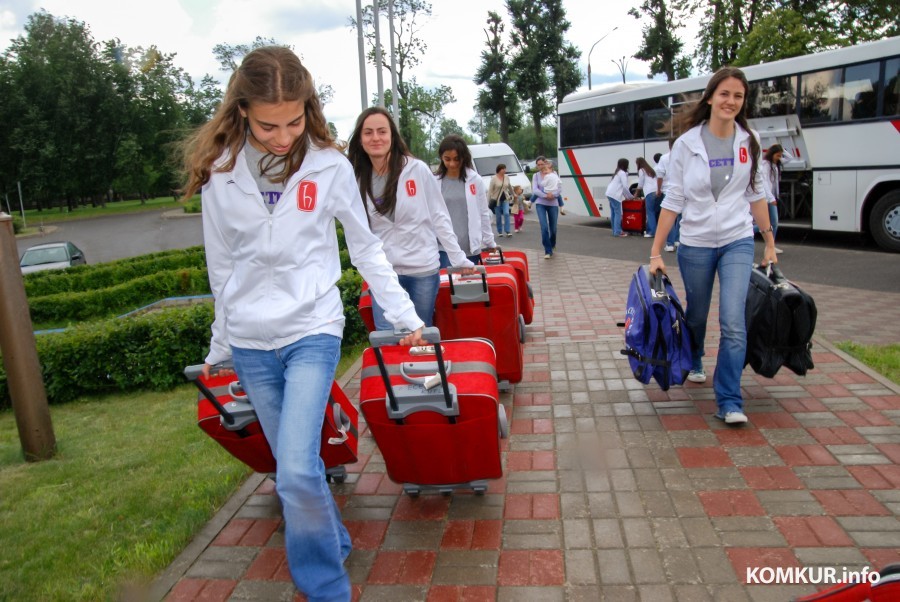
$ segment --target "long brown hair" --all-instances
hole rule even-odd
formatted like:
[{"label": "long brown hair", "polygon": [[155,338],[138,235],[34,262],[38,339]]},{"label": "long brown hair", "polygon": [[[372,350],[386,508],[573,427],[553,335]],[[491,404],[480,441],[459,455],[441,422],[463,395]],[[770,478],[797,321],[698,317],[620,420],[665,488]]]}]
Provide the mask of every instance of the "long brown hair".
[{"label": "long brown hair", "polygon": [[[439,146],[438,153],[439,160],[446,151],[455,150],[461,163],[460,176],[460,180],[465,181],[466,177],[466,168],[474,169],[473,159],[470,151],[464,139],[457,134],[448,134],[441,142]],[[447,169],[442,160],[440,160],[437,172],[437,176],[442,179],[447,175]]]},{"label": "long brown hair", "polygon": [[362,129],[367,118],[373,115],[382,115],[386,117],[389,125],[391,136],[391,142],[388,160],[388,172],[382,202],[373,204],[376,210],[383,215],[388,215],[392,213],[396,205],[398,184],[401,173],[406,163],[407,159],[411,154],[390,113],[382,107],[371,107],[364,110],[358,117],[347,147],[348,157],[355,172],[363,203],[366,205],[369,197],[374,198],[372,187],[373,166],[370,158],[361,145]]},{"label": "long brown hair", "polygon": [[[269,46],[256,49],[247,54],[229,81],[224,98],[212,118],[185,140],[182,149],[186,183],[183,190],[185,198],[190,197],[209,181],[213,172],[228,172],[234,169],[238,154],[246,140],[247,126],[240,109],[246,110],[252,103],[271,104],[292,101],[303,101],[305,110],[305,132],[295,142],[283,160],[281,172],[270,176],[274,181],[283,183],[300,168],[311,143],[320,148],[338,148],[327,125],[311,75],[294,52],[284,46]],[[223,164],[213,168],[214,164],[224,153],[227,158]]]},{"label": "long brown hair", "polygon": [[656,173],[654,169],[649,164],[644,157],[637,157],[636,162],[636,166],[638,170],[643,169],[647,176],[654,178],[656,177]]},{"label": "long brown hair", "polygon": [[758,172],[760,149],[759,141],[752,132],[746,117],[749,94],[749,85],[745,75],[739,68],[725,66],[717,70],[710,79],[700,99],[696,103],[685,105],[684,109],[673,116],[673,131],[679,136],[690,129],[710,119],[711,111],[709,102],[718,87],[725,79],[732,78],[738,79],[742,83],[744,90],[744,99],[740,109],[735,118],[738,125],[750,134],[750,143],[751,167],[750,178],[747,188],[755,192],[756,188],[754,183]]}]

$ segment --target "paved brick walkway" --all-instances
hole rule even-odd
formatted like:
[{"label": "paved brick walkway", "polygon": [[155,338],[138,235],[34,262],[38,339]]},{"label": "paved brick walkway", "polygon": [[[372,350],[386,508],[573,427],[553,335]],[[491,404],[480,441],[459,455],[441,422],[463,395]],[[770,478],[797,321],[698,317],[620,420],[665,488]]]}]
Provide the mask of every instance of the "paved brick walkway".
[{"label": "paved brick walkway", "polygon": [[[481,497],[463,493],[408,498],[385,475],[384,465],[369,433],[361,438],[359,462],[351,467],[348,482],[332,488],[356,547],[348,560],[355,600],[470,600],[763,601],[782,602],[819,588],[809,585],[746,585],[747,567],[833,567],[839,572],[900,562],[900,390],[835,349],[826,339],[881,343],[900,341],[900,295],[806,285],[819,305],[819,324],[814,352],[815,370],[803,378],[783,369],[774,380],[745,371],[743,379],[749,427],[732,429],[712,418],[715,404],[710,383],[663,391],[636,383],[620,353],[622,334],[617,326],[634,263],[560,254],[547,262],[529,251],[538,306],[527,336],[525,379],[501,399],[511,417],[511,436],[503,442],[506,474]],[[156,583],[157,596],[169,600],[300,600],[286,570],[278,504],[271,481],[255,474]],[[713,368],[717,331],[711,325],[706,359]],[[358,369],[347,377],[346,389],[352,400],[358,394]]]}]

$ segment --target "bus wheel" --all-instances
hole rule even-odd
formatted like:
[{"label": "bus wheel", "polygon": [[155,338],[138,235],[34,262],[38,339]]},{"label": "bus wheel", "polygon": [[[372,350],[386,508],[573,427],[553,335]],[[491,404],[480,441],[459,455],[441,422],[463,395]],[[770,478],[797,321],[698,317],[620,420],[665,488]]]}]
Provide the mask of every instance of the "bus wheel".
[{"label": "bus wheel", "polygon": [[884,249],[895,252],[900,252],[900,189],[895,189],[885,194],[878,200],[871,213],[869,223],[870,231],[877,244]]}]

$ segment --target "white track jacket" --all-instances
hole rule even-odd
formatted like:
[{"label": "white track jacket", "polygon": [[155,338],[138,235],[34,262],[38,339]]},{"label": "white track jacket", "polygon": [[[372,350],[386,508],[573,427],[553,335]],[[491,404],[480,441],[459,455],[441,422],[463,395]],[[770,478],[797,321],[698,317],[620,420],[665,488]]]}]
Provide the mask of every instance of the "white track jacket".
[{"label": "white track jacket", "polygon": [[[759,168],[754,183],[755,192],[748,187],[750,177],[751,161],[749,143],[751,134],[735,123],[734,157],[733,174],[716,200],[711,192],[709,159],[700,134],[701,125],[694,127],[677,139],[671,151],[665,176],[666,194],[661,206],[682,215],[680,241],[688,246],[720,248],[739,239],[753,236],[750,203],[764,200],[765,193]],[[758,157],[760,167],[762,160]]]},{"label": "white track jacket", "polygon": [[397,189],[397,198],[394,210],[394,220],[377,212],[371,197],[366,204],[372,231],[383,241],[385,254],[396,272],[401,275],[412,275],[439,269],[438,242],[447,252],[452,265],[456,267],[472,267],[472,263],[460,249],[447,208],[433,174],[425,163],[413,157],[408,157],[400,176]]},{"label": "white track jacket", "polygon": [[[468,230],[471,249],[462,249],[468,255],[477,255],[485,248],[495,248],[496,244],[493,235],[491,220],[492,213],[488,207],[487,194],[483,179],[475,170],[465,168],[465,191],[468,209]],[[435,176],[439,182],[439,177]]]},{"label": "white track jacket", "polygon": [[267,210],[241,150],[232,172],[213,173],[201,192],[204,238],[210,283],[215,300],[215,318],[207,363],[214,364],[232,357],[231,347],[267,350],[281,348],[309,335],[325,333],[342,337],[345,311],[336,284],[341,275],[335,219],[341,221],[352,261],[369,284],[391,323],[412,330],[424,326],[406,292],[402,289],[383,252],[381,241],[369,230],[353,171],[347,159],[338,150],[310,148],[298,172],[291,176],[272,214]]}]

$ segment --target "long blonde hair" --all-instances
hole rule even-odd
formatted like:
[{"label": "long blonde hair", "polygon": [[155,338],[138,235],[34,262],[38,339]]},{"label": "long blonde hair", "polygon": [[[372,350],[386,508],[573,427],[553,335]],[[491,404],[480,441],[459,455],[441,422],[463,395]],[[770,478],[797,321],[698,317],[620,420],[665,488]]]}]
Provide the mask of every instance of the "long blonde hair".
[{"label": "long blonde hair", "polygon": [[[311,74],[292,50],[282,46],[268,46],[256,49],[246,55],[238,68],[231,76],[222,102],[211,119],[185,140],[182,148],[184,170],[186,183],[183,192],[185,198],[190,197],[209,181],[213,172],[227,172],[233,169],[239,152],[246,140],[248,126],[240,113],[254,103],[273,104],[292,101],[303,101],[305,110],[305,134],[299,137],[283,160],[281,172],[270,176],[273,181],[284,182],[300,168],[311,143],[320,148],[337,147],[326,122]],[[213,169],[213,164],[224,154],[226,161]]]}]

